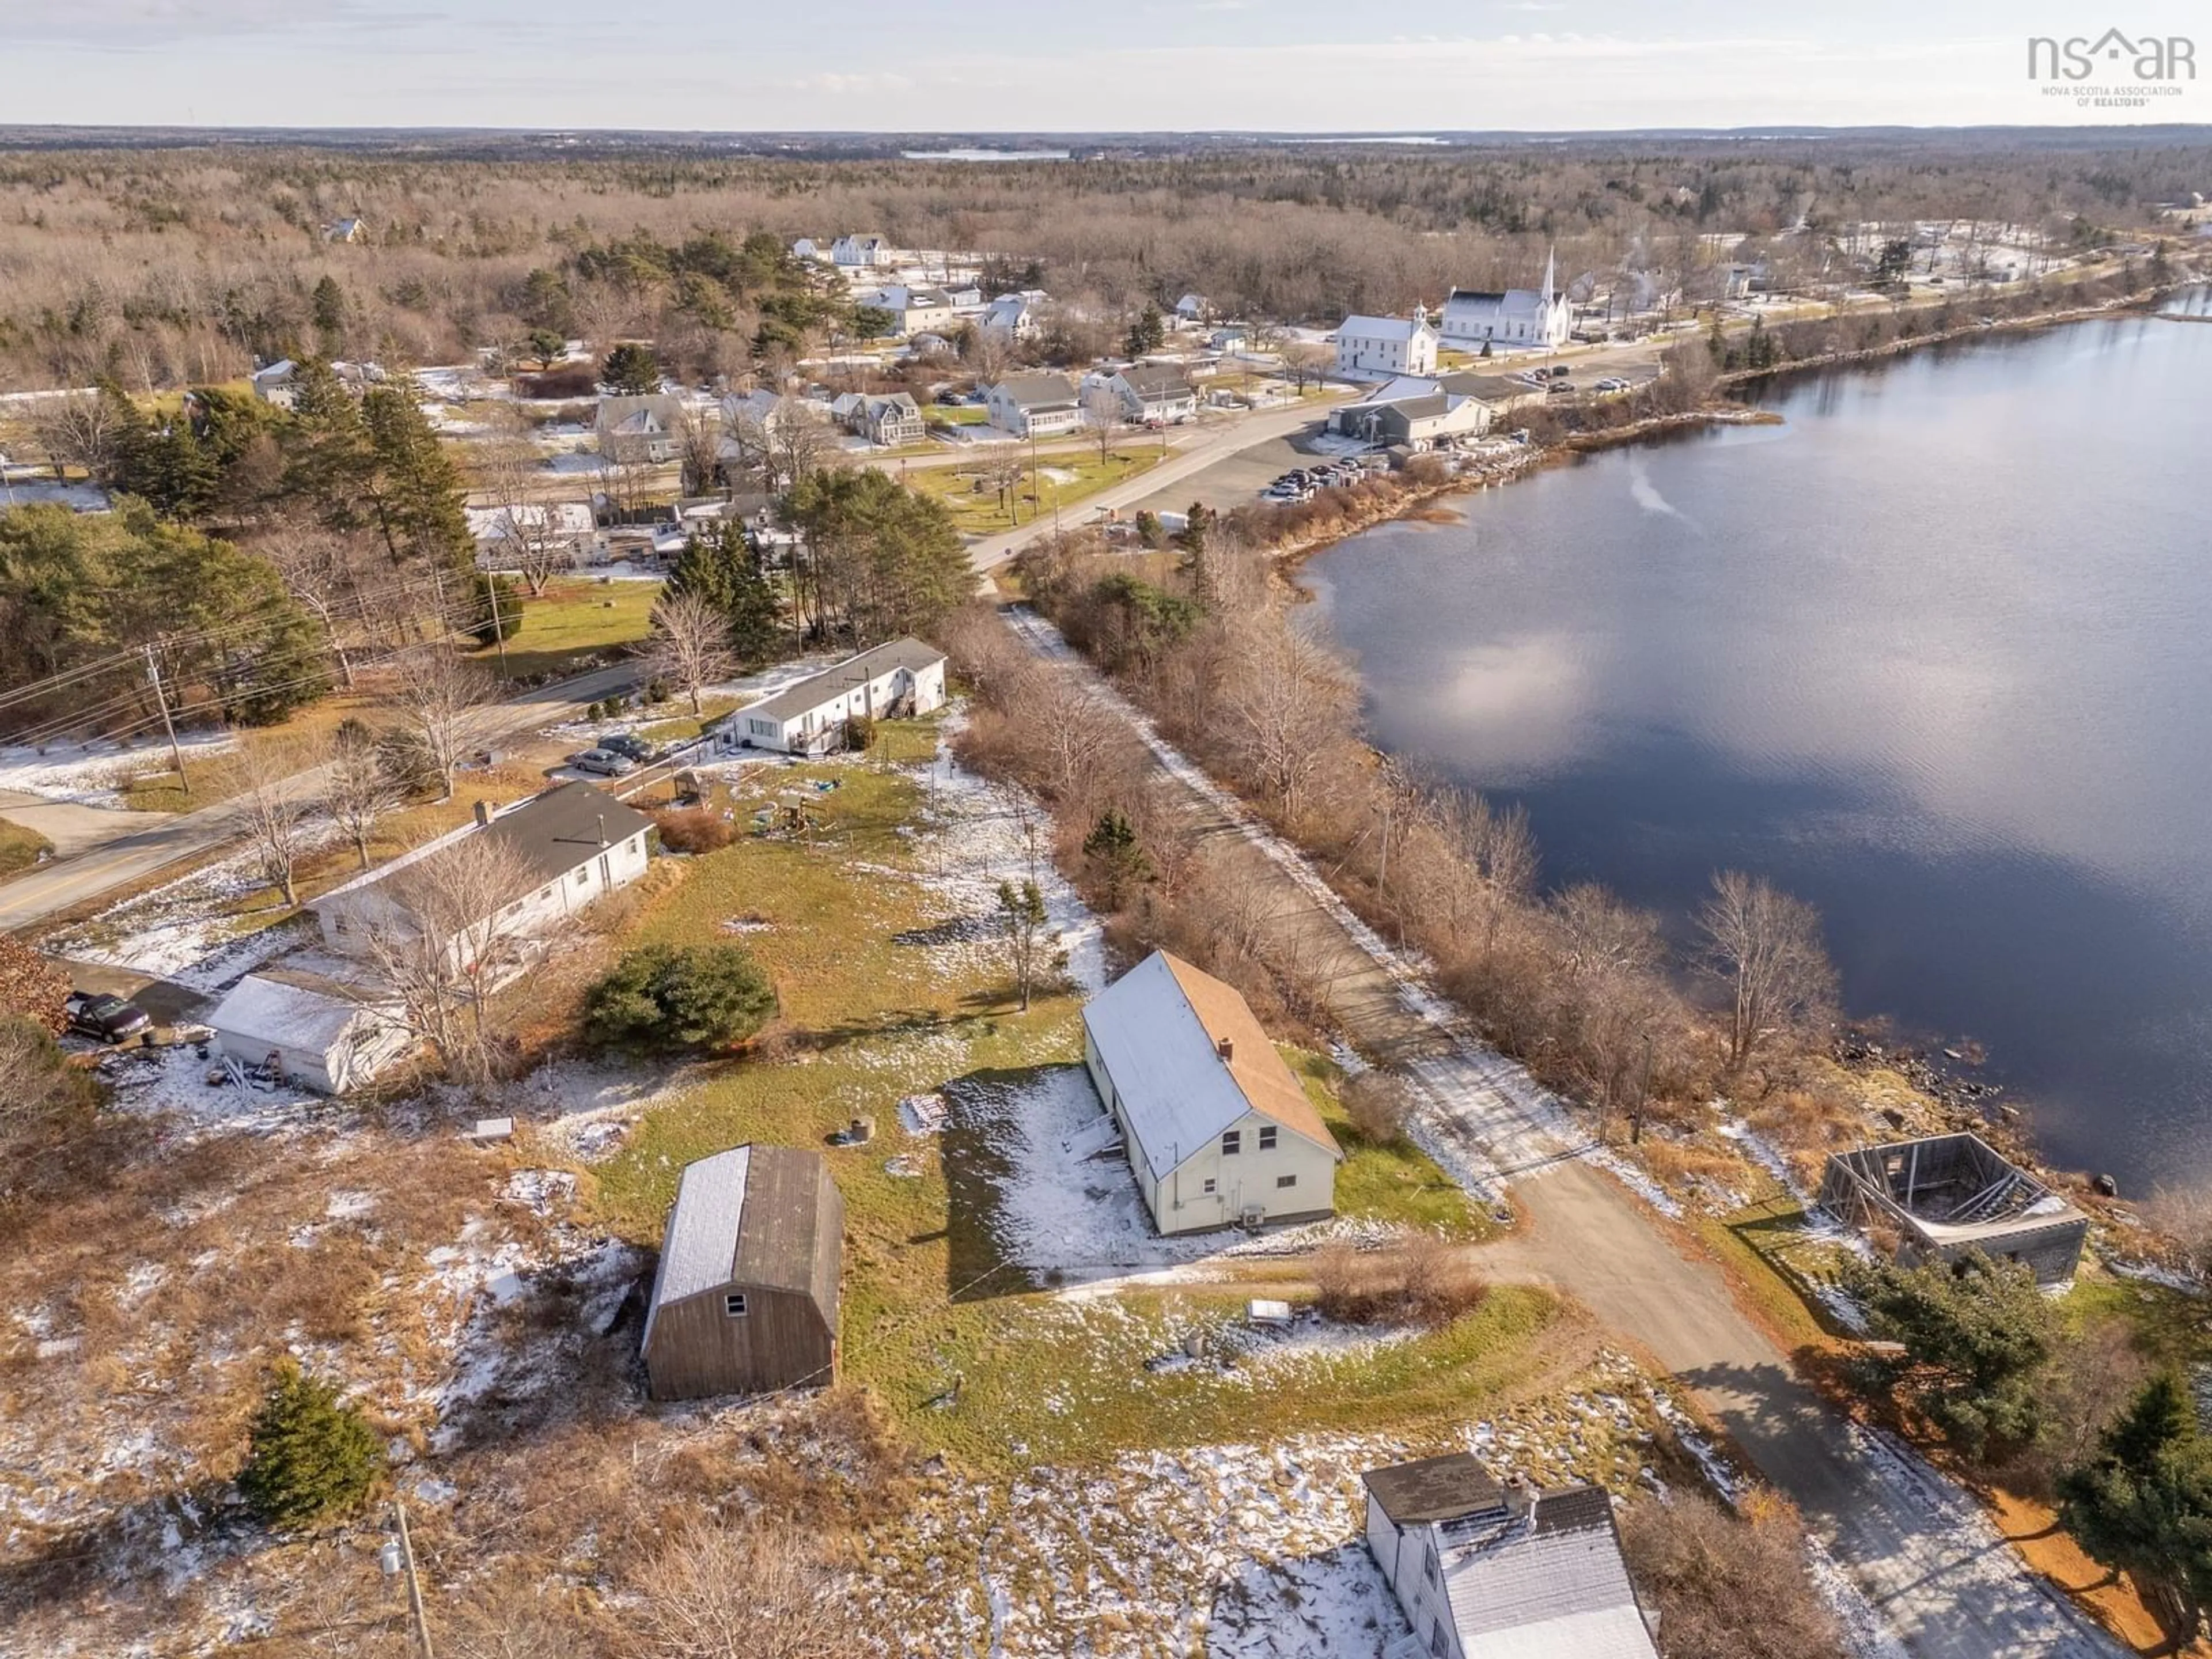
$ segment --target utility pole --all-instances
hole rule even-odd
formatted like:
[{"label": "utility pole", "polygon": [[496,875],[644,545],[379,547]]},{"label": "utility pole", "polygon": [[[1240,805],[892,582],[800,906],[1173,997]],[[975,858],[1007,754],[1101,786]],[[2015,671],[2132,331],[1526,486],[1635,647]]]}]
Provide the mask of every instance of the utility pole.
[{"label": "utility pole", "polygon": [[404,1573],[415,1637],[420,1646],[422,1659],[435,1659],[421,1590],[418,1573],[403,1504],[395,1498],[392,1507],[397,1526],[397,1541],[387,1542],[380,1556],[380,1565],[386,1576]]},{"label": "utility pole", "polygon": [[191,789],[170,711],[161,684],[155,647],[149,643],[144,649],[149,680],[155,693],[172,753],[173,767],[178,775],[183,793],[189,797]]},{"label": "utility pole", "polygon": [[490,617],[499,656],[502,678],[507,676],[507,664],[504,629],[501,622],[497,586],[498,575],[496,572],[486,571],[484,576],[490,610]]}]

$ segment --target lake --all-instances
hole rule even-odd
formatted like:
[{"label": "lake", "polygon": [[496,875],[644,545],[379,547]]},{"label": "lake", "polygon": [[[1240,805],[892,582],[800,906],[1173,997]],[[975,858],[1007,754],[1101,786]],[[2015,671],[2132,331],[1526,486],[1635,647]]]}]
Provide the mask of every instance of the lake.
[{"label": "lake", "polygon": [[2126,1192],[2212,1172],[2212,861],[2205,831],[2212,791],[2212,325],[2136,317],[1978,338],[1863,367],[1778,380],[1756,394],[1785,424],[1713,428],[1593,455],[1463,500],[1462,524],[1382,526],[1329,550],[1306,571],[1330,628],[1359,663],[1378,744],[1529,811],[1551,884],[1595,878],[1681,925],[1720,866],[1760,872],[1820,907],[1851,1013],[1889,1016],[1904,1036],[1987,1044],[1987,1073],[2030,1109],[2039,1145],[2057,1164],[2118,1173]]}]

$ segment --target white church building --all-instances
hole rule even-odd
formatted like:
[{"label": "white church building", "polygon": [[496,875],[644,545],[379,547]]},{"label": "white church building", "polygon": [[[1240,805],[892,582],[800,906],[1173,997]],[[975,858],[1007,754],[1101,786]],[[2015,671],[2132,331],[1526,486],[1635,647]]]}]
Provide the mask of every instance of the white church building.
[{"label": "white church building", "polygon": [[1339,375],[1358,377],[1425,376],[1435,372],[1437,336],[1425,307],[1417,307],[1411,319],[1355,315],[1346,317],[1335,332],[1336,365]]},{"label": "white church building", "polygon": [[1509,289],[1501,293],[1455,289],[1448,297],[1441,315],[1441,337],[1448,344],[1478,347],[1486,343],[1520,349],[1553,349],[1565,344],[1571,332],[1571,307],[1557,285],[1555,250],[1548,253],[1540,290]]}]

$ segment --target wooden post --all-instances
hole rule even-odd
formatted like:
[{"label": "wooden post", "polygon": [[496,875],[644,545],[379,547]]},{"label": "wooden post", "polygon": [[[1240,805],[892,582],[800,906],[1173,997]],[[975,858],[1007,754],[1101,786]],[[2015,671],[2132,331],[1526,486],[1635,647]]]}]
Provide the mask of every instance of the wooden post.
[{"label": "wooden post", "polygon": [[189,797],[191,791],[171,714],[161,684],[154,647],[149,644],[144,648],[149,678],[171,748],[173,766],[179,776],[183,793]]},{"label": "wooden post", "polygon": [[403,1504],[395,1498],[393,1504],[410,1612],[416,1637],[422,1650],[422,1659],[434,1659],[434,1653],[427,1620],[414,1553]]}]

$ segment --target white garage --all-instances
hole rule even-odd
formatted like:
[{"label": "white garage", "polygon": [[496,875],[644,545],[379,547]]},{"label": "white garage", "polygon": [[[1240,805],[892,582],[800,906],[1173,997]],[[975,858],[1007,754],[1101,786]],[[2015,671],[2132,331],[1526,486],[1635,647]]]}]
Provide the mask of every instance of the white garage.
[{"label": "white garage", "polygon": [[219,1051],[250,1071],[271,1065],[283,1076],[322,1093],[337,1095],[365,1084],[416,1045],[398,1002],[365,988],[305,970],[273,967],[243,978],[224,998],[210,1018]]}]

